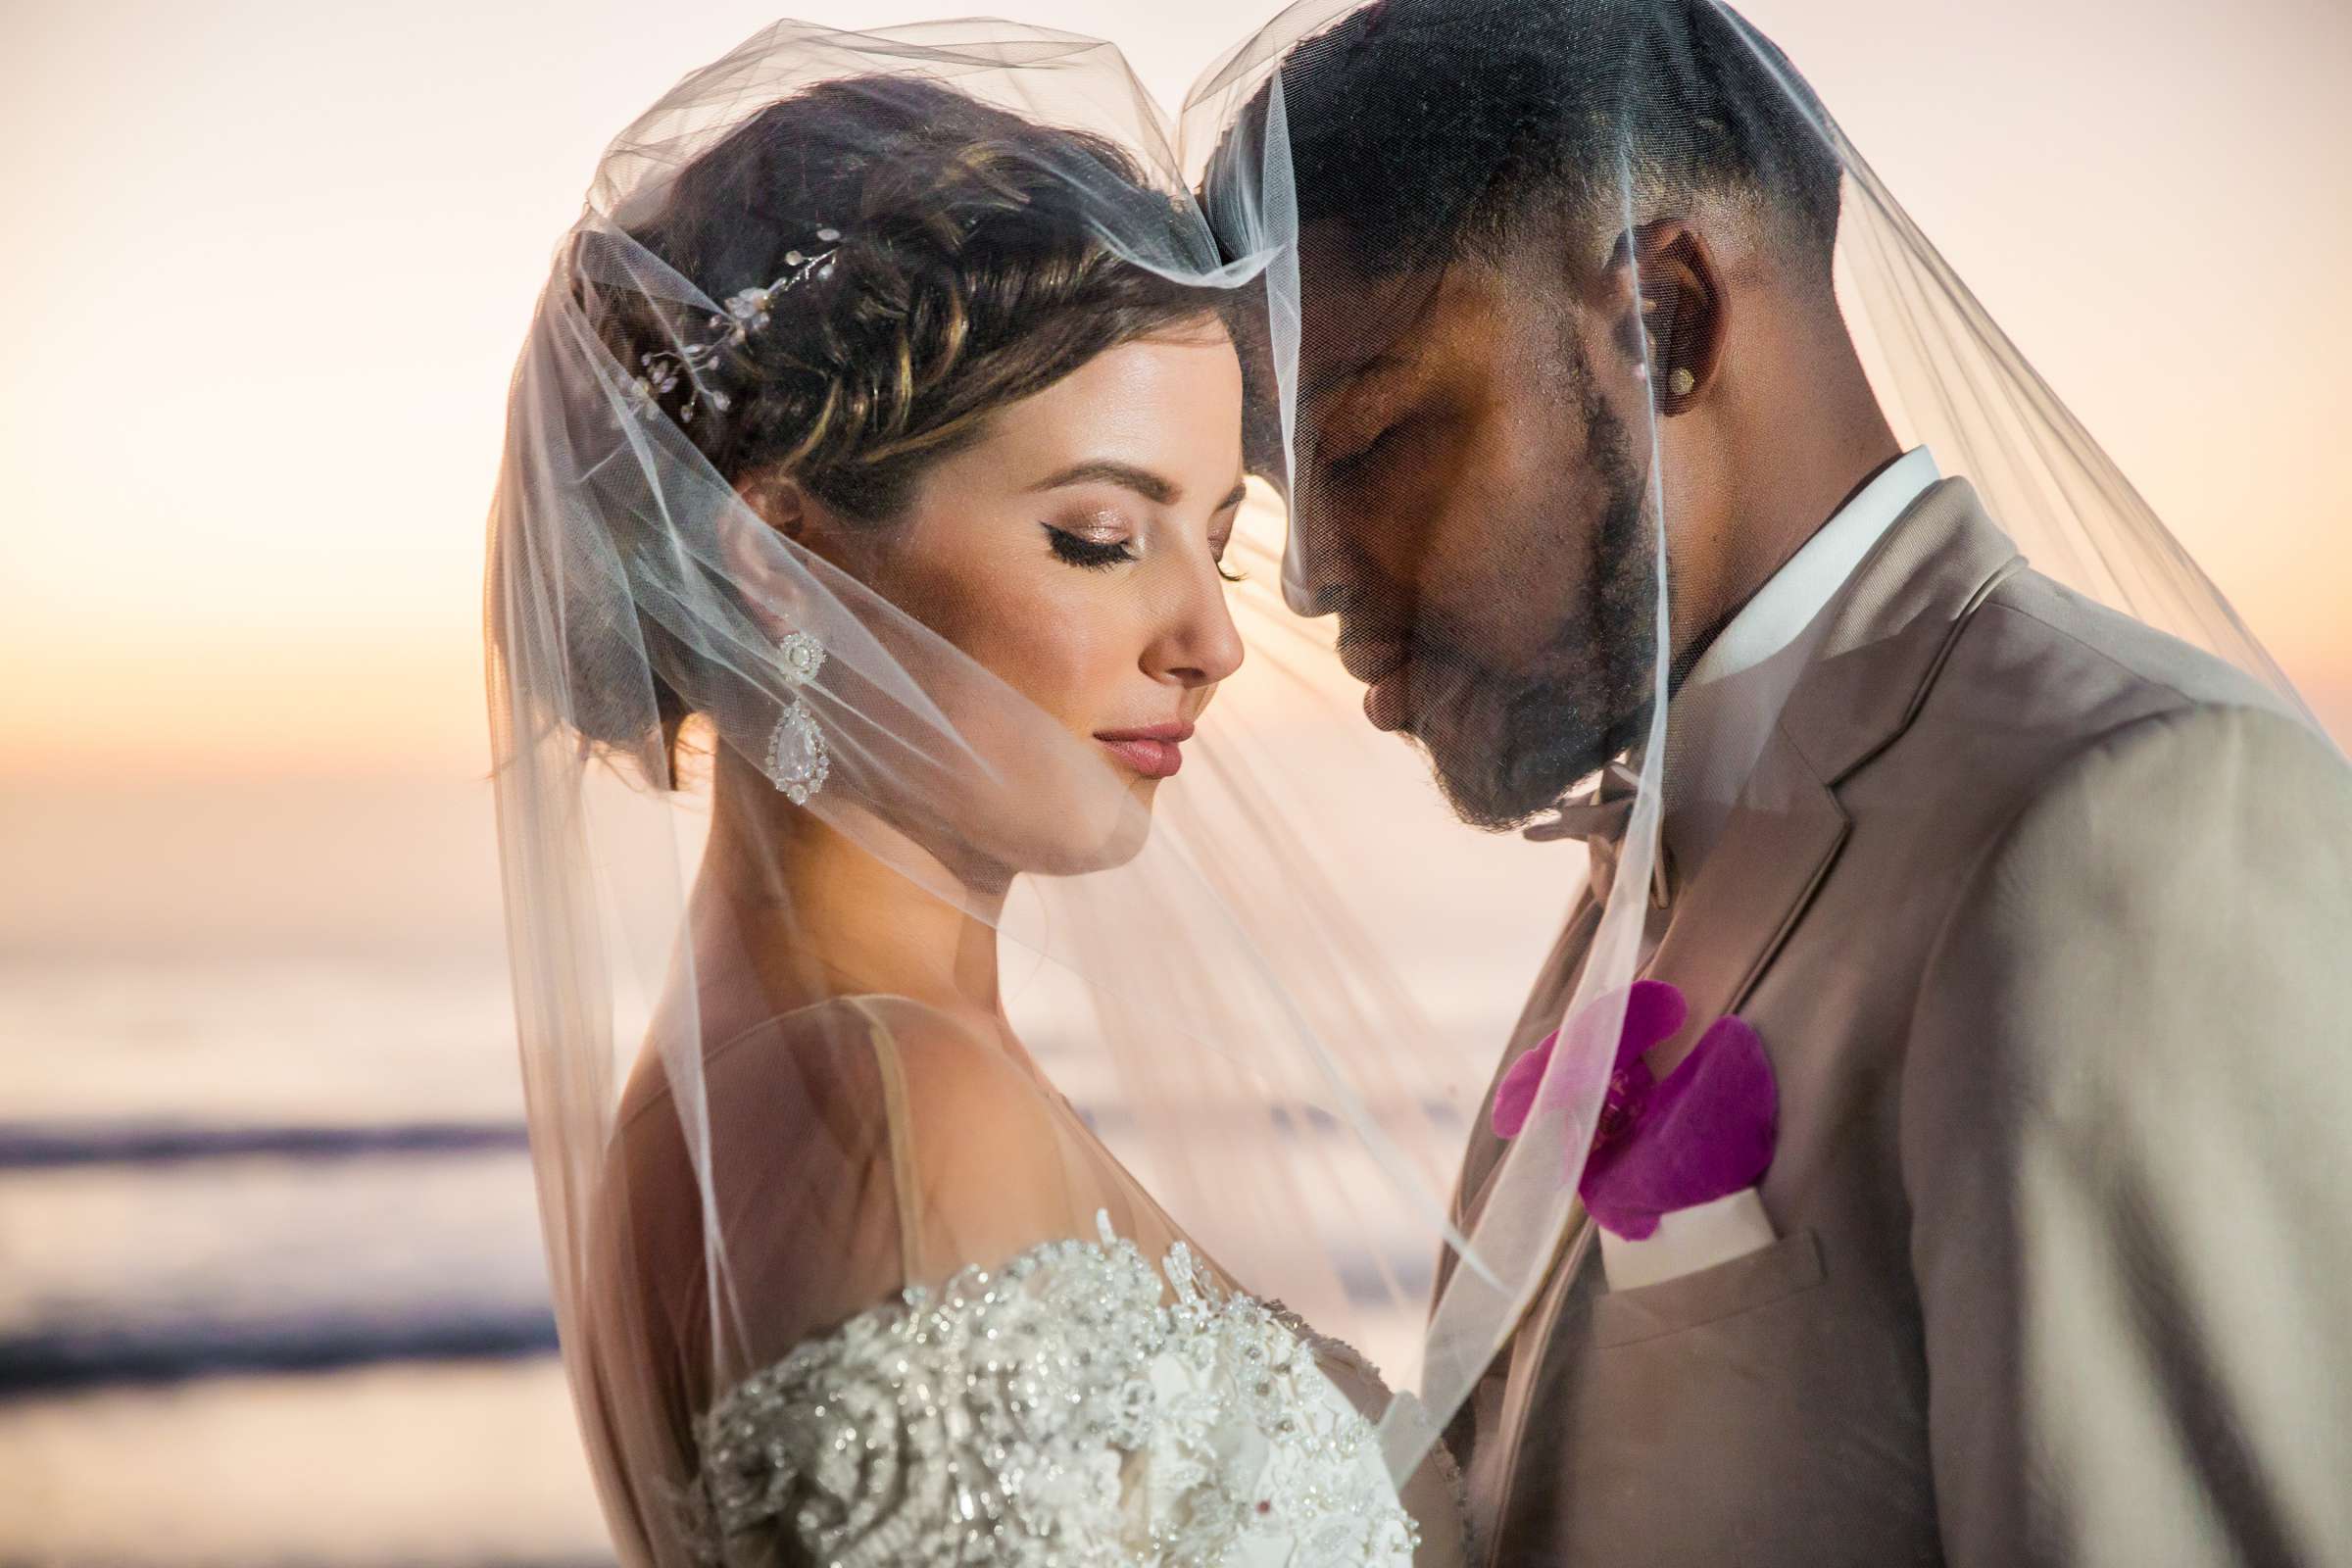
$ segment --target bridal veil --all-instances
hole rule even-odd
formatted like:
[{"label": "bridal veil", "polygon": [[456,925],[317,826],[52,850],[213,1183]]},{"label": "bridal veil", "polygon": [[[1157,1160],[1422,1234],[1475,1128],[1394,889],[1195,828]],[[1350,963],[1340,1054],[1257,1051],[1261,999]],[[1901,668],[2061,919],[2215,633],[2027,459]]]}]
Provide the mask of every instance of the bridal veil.
[{"label": "bridal veil", "polygon": [[[2290,713],[2309,714],[2261,645],[2130,482],[1971,293],[1780,48],[1721,0],[1528,0],[1437,4],[1299,0],[1203,74],[1188,99],[1186,146],[1200,150],[1235,123],[1288,148],[1297,191],[1286,213],[1308,264],[1299,320],[1277,320],[1291,522],[1282,576],[1288,602],[1309,618],[1348,608],[1317,557],[1350,550],[1350,519],[1369,506],[1451,506],[1464,481],[1446,463],[1443,396],[1412,389],[1459,329],[1484,347],[1508,340],[1513,298],[1455,298],[1452,259],[1494,260],[1527,241],[1510,197],[1533,185],[1545,190],[1536,241],[1615,302],[1558,323],[1556,360],[1513,369],[1547,388],[1576,471],[1555,492],[1568,530],[1602,541],[1595,560],[1510,561],[1481,591],[1556,612],[1596,658],[1564,669],[1537,650],[1480,641],[1449,552],[1358,564],[1391,602],[1353,605],[1360,619],[1388,622],[1357,658],[1369,679],[1399,659],[1376,639],[1402,640],[1418,664],[1389,719],[1477,749],[1489,771],[1469,781],[1467,807],[1562,854],[1560,886],[1586,875],[1576,843],[1597,861],[1579,929],[1585,956],[1556,995],[1538,992],[1515,1037],[1560,1031],[1524,1119],[1483,1180],[1457,1245],[1480,1266],[1442,1267],[1412,1389],[1388,1423],[1394,1457],[1462,1403],[1560,1262],[1597,1244],[1577,1179],[1606,1107],[1634,981],[1655,949],[1675,879],[1659,833],[1664,807],[1723,784],[1728,749],[1736,791],[1776,712],[1698,722],[1691,658],[1717,629],[1669,603],[1692,585],[1675,558],[1679,504],[1660,458],[1708,350],[1674,225],[1694,220],[1718,242],[1716,286],[1822,301],[1807,331],[1826,368],[1850,351],[1915,474],[1964,480],[2022,556],[2064,587],[2233,664]],[[1252,137],[1227,134],[1231,171],[1210,156],[1208,188],[1253,189]],[[1526,466],[1562,455],[1531,421],[1520,438]],[[1462,106],[1479,99],[1519,105],[1505,125]],[[1423,885],[1448,879],[1441,850]]]},{"label": "bridal veil", "polygon": [[[558,1321],[603,1494],[632,1556],[685,1561],[675,1519],[695,1482],[681,1436],[714,1397],[848,1315],[1048,1232],[1092,1239],[1097,1208],[1147,1250],[1187,1236],[1220,1277],[1365,1352],[1398,1396],[1378,1411],[1393,1473],[1412,1472],[1565,1249],[1586,1245],[1576,1175],[1600,1114],[1659,868],[1659,804],[1690,760],[1669,745],[1671,511],[1650,458],[1677,392],[1653,334],[1622,333],[1620,372],[1577,412],[1609,451],[1612,563],[1584,603],[1622,657],[1588,677],[1632,700],[1638,723],[1604,738],[1619,761],[1592,956],[1548,1022],[1569,1026],[1468,1235],[1450,1217],[1455,1165],[1532,971],[1588,881],[1587,849],[1467,827],[1431,785],[1421,757],[1372,729],[1312,597],[1312,539],[1290,518],[1345,519],[1324,425],[1300,423],[1302,347],[1344,331],[1357,364],[1379,358],[1428,306],[1409,286],[1339,321],[1299,292],[1299,253],[1330,202],[1428,158],[1508,174],[1521,147],[1467,143],[1442,80],[1389,82],[1420,103],[1418,134],[1295,168],[1294,126],[1350,109],[1317,87],[1316,59],[1368,49],[1369,11],[1306,0],[1212,69],[1171,124],[1106,43],[1000,22],[958,22],[856,33],[781,22],[682,81],[612,141],[554,263],[516,368],[489,544],[487,611],[496,784],[522,1063]],[[1243,351],[1252,489],[1229,562],[1247,653],[1150,813],[1066,730],[898,602],[770,528],[713,462],[746,370],[807,377],[805,453],[924,367],[893,360],[889,278],[944,242],[815,209],[780,258],[676,243],[663,216],[709,152],[823,94],[1049,128],[982,185],[1089,232],[1131,267],[1209,301]],[[1898,438],[1971,481],[2028,557],[2082,592],[2285,685],[2208,581],[1977,303],[1772,45],[1712,0],[1623,0],[1592,32],[1569,114],[1613,149],[1603,178],[1579,175],[1572,241],[1639,293],[1648,229],[1692,182],[1815,245]],[[780,1015],[765,1001],[793,944],[750,950],[729,904],[699,897],[717,777],[741,769],[938,898],[998,924],[1006,1012],[1036,1063],[1002,1062],[1036,1115],[1011,1125],[936,1097],[906,1105],[876,1037],[921,1052],[926,1025],[887,998]],[[1396,210],[1363,266],[1393,279],[1481,221],[1473,177],[1459,211]],[[756,339],[852,288],[872,293],[867,336],[763,361]],[[813,190],[826,165],[898,156],[844,131],[776,153]],[[989,1187],[1032,1195],[1017,1236],[991,1232]],[[1001,906],[975,894],[960,867],[1020,869]],[[720,850],[753,874],[783,850],[755,836]],[[1549,797],[1488,811],[1489,828],[1537,817]],[[1123,1202],[1096,1203],[1106,1149]],[[768,902],[771,922],[826,918]]]},{"label": "bridal veil", "polygon": [[[1349,903],[1423,906],[1400,808],[1435,842],[1470,839],[1431,800],[1412,760],[1360,729],[1343,674],[1319,663],[1278,601],[1279,508],[1261,483],[1232,551],[1241,613],[1270,626],[1249,674],[1226,683],[1153,814],[1100,754],[899,602],[769,525],[726,468],[742,442],[765,440],[847,512],[876,511],[895,457],[939,436],[905,415],[956,353],[1058,331],[1082,349],[1102,322],[1041,297],[1049,287],[1189,306],[1224,320],[1246,362],[1251,449],[1279,456],[1279,323],[1295,318],[1280,125],[1246,128],[1225,156],[1256,166],[1204,212],[1167,122],[1107,44],[1009,24],[971,21],[856,34],[783,22],[680,83],[611,144],[542,295],[514,376],[486,573],[495,779],[533,1154],[564,1358],[614,1534],[632,1560],[687,1561],[709,1499],[698,1425],[728,1392],[855,1314],[1054,1241],[1094,1242],[1101,1224],[1155,1261],[1186,1238],[1211,1280],[1272,1299],[1378,1360],[1408,1366],[1444,1224],[1444,1171],[1458,1135],[1475,1024],[1445,1052]],[[783,869],[790,833],[822,830],[1000,933],[1004,1007],[1021,1050],[972,1049],[906,997],[781,1003],[844,988],[808,967],[840,910],[800,904]],[[999,231],[1044,258],[1012,297],[970,248]],[[1373,760],[1348,788],[1321,788],[1351,751]],[[731,815],[712,803],[733,788],[768,803]],[[882,462],[841,463],[847,430]],[[1350,859],[1380,867],[1360,882],[1330,874]]]}]

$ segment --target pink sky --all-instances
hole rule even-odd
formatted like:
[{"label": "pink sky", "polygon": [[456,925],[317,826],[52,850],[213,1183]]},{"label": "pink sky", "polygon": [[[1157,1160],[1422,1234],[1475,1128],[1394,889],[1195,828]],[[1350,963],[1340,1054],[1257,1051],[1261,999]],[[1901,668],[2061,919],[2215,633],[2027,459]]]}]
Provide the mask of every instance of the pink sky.
[{"label": "pink sky", "polygon": [[[511,361],[548,257],[608,136],[675,77],[774,17],[770,3],[310,6],[274,3],[13,8],[0,24],[0,159],[13,209],[4,277],[21,314],[0,394],[0,485],[12,499],[0,567],[16,601],[0,628],[0,771],[402,771],[460,778],[486,766],[476,634],[481,535]],[[2352,309],[2332,280],[2352,243],[2341,173],[2352,147],[2352,20],[2335,0],[2253,0],[2241,5],[1757,0],[1748,12],[1787,45],[1915,217],[2227,592],[2340,735],[2352,734],[2351,447],[2336,430],[2352,350]],[[1015,7],[1026,20],[1111,35],[1168,99],[1263,10],[1223,0],[1178,6],[1057,2]],[[930,4],[825,2],[799,14],[870,24],[938,14]]]},{"label": "pink sky", "polygon": [[[0,384],[0,956],[14,967],[0,1031],[49,1045],[0,1061],[0,1101],[24,1115],[437,1113],[515,1114],[477,627],[482,538],[510,368],[535,293],[607,138],[678,77],[775,18],[777,0],[443,0],[50,2],[0,7],[0,182],[11,202],[0,287],[15,309]],[[1746,12],[1788,48],[1922,226],[2230,597],[2342,740],[2352,741],[2352,442],[2341,433],[2352,321],[2339,277],[2352,251],[2352,6],[2314,0],[1751,0]],[[250,1561],[368,1542],[399,1556],[462,1542],[485,1558],[594,1550],[600,1536],[557,1372],[540,1364],[502,1375],[464,1366],[18,1405],[0,1432],[0,1552]],[[1032,22],[1114,37],[1165,102],[1269,8],[1243,0],[986,0]],[[1462,923],[1442,1002],[1510,1007],[1549,932],[1558,886],[1541,908],[1494,898],[1491,928]],[[810,20],[869,26],[942,14],[937,0],[793,0]],[[156,1239],[143,1199],[78,1240],[202,1259],[202,1236]],[[532,1247],[520,1175],[505,1193],[515,1249]],[[1521,879],[1535,862],[1510,839],[1481,846]],[[141,1489],[118,1486],[123,1453],[158,1455]]]}]

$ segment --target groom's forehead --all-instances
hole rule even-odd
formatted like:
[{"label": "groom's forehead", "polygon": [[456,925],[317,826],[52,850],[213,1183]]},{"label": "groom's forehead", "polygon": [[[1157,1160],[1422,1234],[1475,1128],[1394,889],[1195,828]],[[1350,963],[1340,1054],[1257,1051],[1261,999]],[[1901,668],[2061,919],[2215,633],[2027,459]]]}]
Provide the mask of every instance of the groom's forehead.
[{"label": "groom's forehead", "polygon": [[1302,421],[1337,404],[1348,389],[1378,377],[1385,381],[1461,347],[1491,347],[1494,336],[1504,329],[1499,289],[1507,285],[1499,272],[1482,263],[1458,262],[1414,270],[1372,274],[1343,264],[1320,272],[1301,268],[1302,304],[1298,405]]},{"label": "groom's forehead", "polygon": [[1308,253],[1301,258],[1301,314],[1299,406],[1303,411],[1403,353],[1441,289],[1444,268],[1398,272],[1373,272],[1337,259],[1317,267]]}]

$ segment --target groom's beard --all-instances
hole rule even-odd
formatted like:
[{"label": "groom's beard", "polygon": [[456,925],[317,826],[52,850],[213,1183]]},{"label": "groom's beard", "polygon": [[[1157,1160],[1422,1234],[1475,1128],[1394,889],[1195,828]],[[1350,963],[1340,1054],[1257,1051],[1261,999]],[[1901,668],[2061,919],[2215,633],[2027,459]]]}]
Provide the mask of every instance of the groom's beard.
[{"label": "groom's beard", "polygon": [[1498,671],[1453,649],[1416,644],[1412,652],[1411,736],[1428,757],[1442,791],[1457,815],[1472,825],[1498,831],[1515,828],[1559,801],[1575,784],[1635,743],[1646,726],[1652,695],[1658,627],[1655,549],[1646,517],[1646,487],[1621,423],[1597,399],[1588,406],[1589,451],[1609,498],[1595,524],[1590,568],[1576,617],[1559,628],[1527,675]]}]

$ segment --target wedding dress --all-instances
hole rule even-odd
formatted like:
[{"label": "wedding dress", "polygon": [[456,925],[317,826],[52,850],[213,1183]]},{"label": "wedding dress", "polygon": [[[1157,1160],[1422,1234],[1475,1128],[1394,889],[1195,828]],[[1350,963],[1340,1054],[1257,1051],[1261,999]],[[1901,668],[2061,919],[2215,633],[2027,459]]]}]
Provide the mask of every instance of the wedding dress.
[{"label": "wedding dress", "polygon": [[811,1558],[841,1563],[1012,1561],[1364,1565],[1408,1563],[1419,1536],[1383,1470],[1371,1429],[1318,1362],[1334,1348],[1278,1309],[1206,1282],[1184,1243],[1174,1245],[1156,1269],[1102,1214],[1099,1240],[1041,1243],[994,1272],[967,1266],[936,1290],[910,1286],[896,1302],[861,1313],[727,1393],[704,1423],[709,1547],[767,1527],[781,1531]]},{"label": "wedding dress", "polygon": [[1399,1499],[1369,1420],[1387,1401],[1375,1372],[1352,1350],[1218,1277],[1040,1076],[1009,1051],[912,1000],[873,995],[802,1007],[728,1041],[704,1056],[719,1190],[773,1196],[725,1223],[736,1298],[752,1305],[716,1355],[701,1329],[702,1260],[670,1247],[697,1206],[666,1086],[642,1080],[629,1097],[609,1189],[634,1195],[635,1234],[601,1237],[588,1312],[605,1451],[638,1454],[664,1443],[678,1512],[633,1522],[655,1544],[670,1529],[705,1562],[1200,1564],[1354,1568],[1461,1560],[1451,1474],[1433,1466]]},{"label": "wedding dress", "polygon": [[[782,22],[681,81],[613,140],[552,270],[515,373],[489,552],[490,705],[519,1042],[555,1308],[592,1462],[625,1560],[1374,1562],[1442,1560],[1458,1542],[1433,1441],[1589,1236],[1578,1178],[1610,1101],[1619,1029],[1660,903],[1663,805],[1704,758],[1669,756],[1668,495],[1642,459],[1686,391],[1642,323],[1590,313],[1593,356],[1641,391],[1591,402],[1624,564],[1648,566],[1601,584],[1625,691],[1649,694],[1628,757],[1640,776],[1576,943],[1583,963],[1511,1021],[1582,861],[1468,830],[1446,815],[1414,753],[1374,732],[1284,510],[1371,452],[1416,454],[1446,420],[1388,419],[1378,397],[1335,420],[1299,356],[1337,321],[1353,330],[1351,368],[1409,378],[1385,347],[1424,318],[1409,224],[1348,253],[1387,294],[1311,298],[1300,287],[1304,210],[1493,158],[1400,48],[1395,91],[1422,118],[1331,172],[1298,177],[1279,62],[1358,10],[1355,0],[1306,0],[1206,74],[1175,128],[1102,42],[992,20],[852,33]],[[743,396],[745,334],[822,317],[830,266],[869,296],[797,431],[809,442],[916,375],[913,361],[858,348],[911,311],[896,287],[968,233],[945,210],[880,228],[831,197],[757,268],[725,243],[663,249],[659,219],[710,154],[778,107],[825,90],[883,97],[911,79],[1116,150],[956,166],[982,185],[1010,170],[1138,270],[1216,294],[1243,363],[1253,499],[1236,525],[1230,606],[1250,649],[1155,812],[1102,798],[1100,750],[983,668],[916,612],[754,514],[708,434]],[[2273,679],[2262,650],[1838,133],[1784,83],[1773,138],[1838,176],[1844,223],[1835,261],[1861,355],[1906,436],[1972,480],[2024,551],[2066,583]],[[707,1006],[753,956],[715,940],[689,889],[713,819],[710,758],[760,774],[792,807],[1003,937],[1006,1008],[1053,1058],[1083,1117],[1004,1039],[966,1040],[882,997],[802,1010]],[[1563,1026],[1522,1125],[1466,1206],[1446,1201],[1498,1040]],[[1617,144],[1673,159],[1725,141],[1726,119],[1626,119]],[[902,167],[902,147],[850,145],[822,125],[775,159],[804,172]],[[1471,610],[1553,586],[1505,550],[1452,590]],[[781,207],[774,180],[688,191],[751,221]],[[941,868],[988,860],[1023,868],[1014,894],[991,905]],[[1091,855],[1030,857],[1040,797]],[[1647,201],[1647,156],[1589,203],[1605,216]],[[1755,886],[1719,858],[1705,897],[1745,908]],[[1304,1327],[1375,1348],[1400,1393]],[[1742,953],[1711,974],[1722,1011],[1757,966]],[[691,710],[704,764],[676,766],[679,713]],[[1345,652],[1374,665],[1414,639],[1391,632]],[[1526,656],[1469,638],[1456,669]],[[927,318],[957,341],[972,292]]]},{"label": "wedding dress", "polygon": [[[858,33],[781,22],[685,78],[614,139],[555,260],[516,368],[491,531],[486,618],[495,772],[522,1071],[557,1323],[588,1458],[621,1561],[636,1565],[928,1562],[1441,1565],[1461,1559],[1459,1512],[1430,1409],[1389,1390],[1343,1338],[1413,1382],[1431,1269],[1449,1231],[1440,1181],[1469,1114],[1398,972],[1425,950],[1377,952],[1320,872],[1316,836],[1360,814],[1400,866],[1479,839],[1435,808],[1414,762],[1364,728],[1337,664],[1278,658],[1297,624],[1278,600],[1279,508],[1263,483],[1212,509],[1277,415],[1293,238],[1279,125],[1190,132],[1259,172],[1204,213],[1200,166],[1113,50],[1096,40],[983,19]],[[1171,326],[1198,340],[1211,322],[1233,343],[1236,375],[1203,389],[1202,460],[1175,486],[1112,439],[1027,467],[986,528],[1008,554],[909,575],[885,479],[1018,428],[1051,442],[1066,424],[996,416]],[[1085,678],[1124,695],[1086,721],[1182,728],[1200,757],[1155,795],[1048,699]],[[953,922],[980,958],[925,996],[966,1004],[952,1016],[907,999],[899,918]],[[1191,630],[1224,609],[1275,628],[1269,654],[1206,701]],[[1056,687],[1031,691],[969,650],[1045,628]],[[843,526],[820,551],[769,504],[780,472]],[[1143,518],[1134,553],[1070,536],[1114,508]],[[1103,598],[1008,597],[1032,572]],[[1284,794],[1337,784],[1328,814]]]}]

